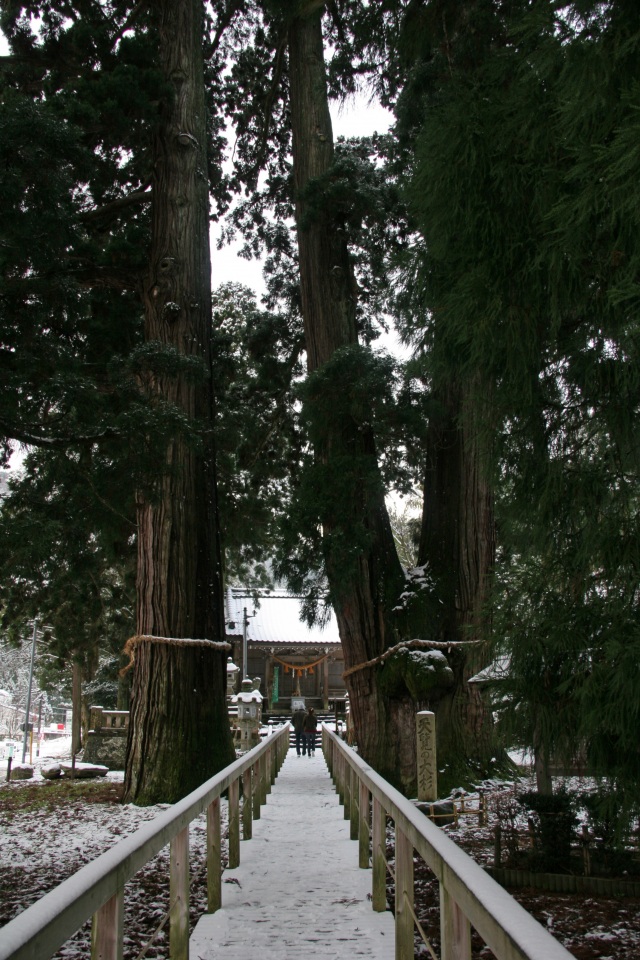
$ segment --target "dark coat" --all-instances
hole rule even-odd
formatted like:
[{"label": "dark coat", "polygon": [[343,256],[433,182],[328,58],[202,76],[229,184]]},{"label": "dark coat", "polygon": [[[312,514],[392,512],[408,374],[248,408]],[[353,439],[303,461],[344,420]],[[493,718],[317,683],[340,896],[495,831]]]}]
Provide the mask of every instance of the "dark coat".
[{"label": "dark coat", "polygon": [[304,717],[304,724],[303,728],[305,733],[314,733],[317,731],[318,719],[316,714],[309,712]]},{"label": "dark coat", "polygon": [[305,718],[306,716],[302,709],[298,709],[293,713],[292,718],[292,722],[295,734],[301,734],[303,731]]}]

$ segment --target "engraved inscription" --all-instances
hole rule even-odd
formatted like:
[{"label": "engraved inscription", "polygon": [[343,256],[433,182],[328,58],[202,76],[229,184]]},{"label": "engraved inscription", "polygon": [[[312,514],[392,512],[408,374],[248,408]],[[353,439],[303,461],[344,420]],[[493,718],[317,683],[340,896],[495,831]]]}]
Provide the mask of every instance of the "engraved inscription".
[{"label": "engraved inscription", "polygon": [[422,711],[416,714],[417,734],[417,772],[418,800],[431,802],[437,800],[436,740],[435,731],[435,716],[433,712],[427,711]]}]

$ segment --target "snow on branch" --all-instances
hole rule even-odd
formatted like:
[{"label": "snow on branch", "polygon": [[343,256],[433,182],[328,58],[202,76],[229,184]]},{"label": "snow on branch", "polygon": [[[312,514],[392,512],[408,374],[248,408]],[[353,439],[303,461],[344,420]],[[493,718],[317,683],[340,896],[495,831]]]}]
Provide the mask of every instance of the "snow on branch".
[{"label": "snow on branch", "polygon": [[382,663],[403,649],[424,649],[447,650],[457,647],[471,646],[483,643],[483,640],[457,641],[446,642],[427,640],[415,639],[413,640],[403,641],[396,645],[387,649],[384,653],[377,657],[368,661],[356,665],[344,671],[343,678],[348,676],[363,669],[375,666]]}]

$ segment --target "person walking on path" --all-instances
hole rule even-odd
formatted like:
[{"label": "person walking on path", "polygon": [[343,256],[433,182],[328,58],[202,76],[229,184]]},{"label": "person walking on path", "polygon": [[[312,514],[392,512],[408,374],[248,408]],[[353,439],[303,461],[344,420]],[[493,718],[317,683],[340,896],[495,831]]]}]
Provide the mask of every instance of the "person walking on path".
[{"label": "person walking on path", "polygon": [[309,707],[308,711],[304,717],[303,727],[304,737],[307,752],[309,756],[313,756],[315,752],[315,741],[316,737],[318,720],[313,707]]},{"label": "person walking on path", "polygon": [[303,756],[306,752],[306,741],[303,733],[305,717],[305,713],[303,709],[299,707],[293,712],[292,721],[295,737],[295,742],[296,752],[299,757],[301,753],[301,745]]}]

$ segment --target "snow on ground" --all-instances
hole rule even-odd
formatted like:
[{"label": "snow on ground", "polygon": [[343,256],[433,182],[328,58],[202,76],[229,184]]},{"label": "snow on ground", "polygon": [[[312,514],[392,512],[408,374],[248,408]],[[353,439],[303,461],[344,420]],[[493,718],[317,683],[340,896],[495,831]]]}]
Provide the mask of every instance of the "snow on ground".
[{"label": "snow on ground", "polygon": [[223,909],[200,920],[190,940],[190,954],[203,960],[244,960],[255,956],[263,960],[297,960],[306,956],[318,960],[364,956],[374,960],[385,960],[392,955],[395,929],[391,913],[374,913],[370,902],[371,871],[358,868],[358,843],[349,839],[350,828],[319,749],[311,757],[297,756],[290,751],[259,819],[253,824],[253,840],[241,846],[241,865],[224,875],[228,886],[223,888]]},{"label": "snow on ground", "polygon": [[[6,763],[0,762],[0,926],[20,912],[61,881],[166,807],[139,808],[119,803],[123,773],[113,773],[98,781],[78,781],[78,794],[90,784],[101,790],[101,802],[88,802],[72,794],[63,806],[39,802],[34,806],[11,802],[36,790],[45,797],[51,785],[38,775],[32,780],[5,784]],[[553,895],[540,891],[516,891],[517,898],[581,960],[640,960],[640,901],[629,898],[585,898]],[[133,960],[161,921],[168,904],[168,847],[126,887],[124,957]],[[283,918],[304,913],[305,878],[297,880],[292,894],[285,884],[301,866],[310,878],[322,856],[310,843],[326,830],[311,817],[306,832],[277,881],[265,875],[261,891],[276,884]],[[481,827],[476,814],[462,816],[457,829],[445,826],[446,833],[484,865],[493,860],[493,835],[499,803],[507,803],[514,787],[513,783],[494,781],[483,784],[489,799],[489,823]],[[192,856],[191,929],[207,907],[204,870],[206,827],[204,815],[191,826],[190,845]],[[416,862],[416,899],[420,920],[438,942],[438,884]],[[56,955],[65,960],[83,960],[88,954],[89,924]],[[66,758],[71,750],[69,738],[46,742],[35,766]],[[146,955],[151,960],[164,960],[168,953],[167,929],[163,929]],[[319,752],[311,762],[289,753],[289,762],[319,766]],[[467,808],[477,806],[478,792],[465,794]],[[266,867],[271,857],[266,836],[261,861]],[[472,956],[484,959],[491,955],[478,943]],[[389,830],[389,856],[393,858],[393,830]],[[416,956],[426,956],[426,948],[417,943]],[[255,955],[251,943],[245,941],[247,957]],[[222,879],[240,879],[240,874],[234,871]],[[277,783],[266,807],[275,802]],[[295,802],[304,809],[304,792]],[[223,897],[236,886],[231,884],[223,889]],[[306,955],[315,960],[312,943]],[[256,943],[257,955],[263,956],[261,945]],[[579,784],[567,781],[570,790]],[[226,804],[222,816],[226,824]],[[521,783],[520,791],[530,785]]]},{"label": "snow on ground", "polygon": [[[96,780],[46,781],[39,774],[40,767],[48,763],[70,758],[70,738],[44,743],[40,758],[34,758],[35,774],[32,780],[5,782],[6,763],[0,762],[0,926],[30,906],[51,889],[166,808],[166,803],[143,808],[121,803],[123,772],[115,772]],[[125,896],[125,958],[135,958],[161,921],[169,903],[169,850],[168,846],[127,884]],[[192,871],[200,875],[192,879],[191,925],[207,907],[203,868],[206,854],[206,818],[204,814],[190,824],[190,844]],[[55,955],[66,960],[84,960],[90,953],[90,921]],[[151,960],[167,957],[167,929],[158,934],[156,941],[146,955]],[[63,804],[46,802],[47,792],[63,784],[70,789],[68,800]],[[34,788],[43,795],[36,805],[21,801],[21,795],[27,797]],[[100,802],[89,802],[84,798],[85,790],[100,790]],[[223,826],[227,824],[227,809],[224,800],[220,809]]]},{"label": "snow on ground", "polygon": [[[313,958],[361,955],[382,960],[393,948],[393,922],[390,915],[373,914],[370,901],[370,871],[358,870],[358,844],[349,839],[349,824],[345,820],[320,750],[312,758],[297,757],[292,750],[254,827],[254,841],[241,845],[242,867],[223,873],[223,904],[229,909],[219,914],[227,935],[240,940],[236,957],[295,958],[306,952]],[[35,816],[32,808],[19,807],[3,812],[3,797],[10,793],[14,799],[35,787],[44,797],[54,785],[43,780],[0,784],[0,896],[4,901],[0,923],[10,919],[83,864],[157,814],[163,806],[144,808],[73,800],[49,813],[41,803]],[[124,957],[135,958],[163,917],[168,903],[168,849],[164,850],[126,889]],[[200,875],[193,887],[192,927],[205,910],[206,898],[202,883],[205,854],[206,824],[204,814],[190,826],[191,871]],[[65,960],[76,960],[87,955],[90,933],[88,923],[58,954]],[[159,959],[167,956],[167,932],[165,927],[146,956]],[[113,774],[102,784],[117,797],[121,774]],[[199,954],[204,952],[207,936],[200,931]],[[245,917],[243,904],[250,896],[252,907]],[[72,789],[87,781],[65,784]]]},{"label": "snow on ground", "polygon": [[[37,870],[58,869],[66,861],[73,861],[76,869],[82,863],[89,862],[118,840],[132,833],[146,820],[152,819],[159,811],[159,807],[137,808],[132,805],[110,804],[89,804],[72,802],[64,808],[57,807],[55,814],[28,810],[14,815],[9,824],[1,817],[0,850],[0,864],[2,868],[19,867],[29,872],[37,862]],[[13,784],[13,789],[19,789],[30,781],[20,781]],[[122,774],[109,777],[116,782],[122,781]],[[118,793],[115,785],[112,789],[114,801]]]},{"label": "snow on ground", "polygon": [[[514,898],[558,939],[578,960],[640,960],[640,899],[632,897],[600,896],[585,897],[579,894],[559,894],[531,888],[521,888],[510,891]],[[487,798],[487,824],[480,825],[477,813],[480,791],[453,791],[464,796],[466,813],[459,817],[457,826],[445,825],[443,831],[482,866],[492,866],[494,862],[494,840],[496,824],[500,821],[503,828],[503,858],[506,854],[504,826],[508,819],[520,836],[521,848],[528,843],[527,811],[515,801],[515,795],[535,789],[535,778],[525,763],[518,781],[489,780],[479,785]],[[417,859],[415,865],[416,902],[421,902],[423,912],[419,917],[435,946],[439,946],[439,898],[437,882],[421,860]],[[564,788],[570,792],[585,792],[594,788],[595,782],[591,777],[554,777],[554,791]],[[485,959],[494,956],[473,934],[474,957]],[[416,957],[427,957],[427,949],[416,941]],[[389,848],[393,846],[393,831],[389,830],[387,839]]]}]

